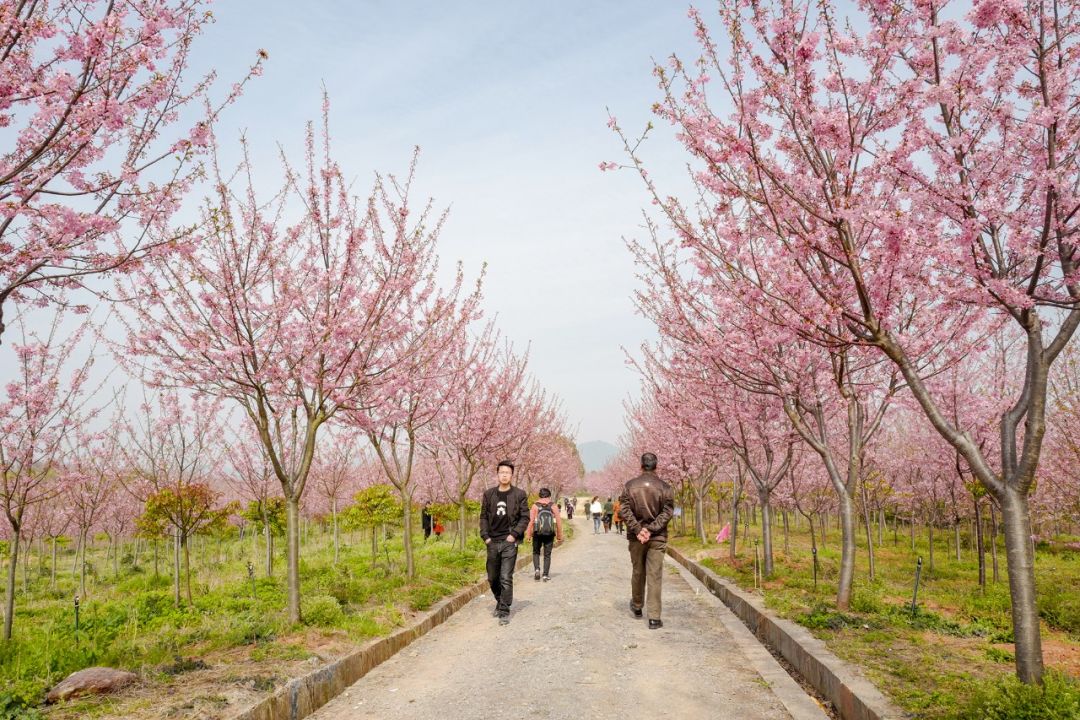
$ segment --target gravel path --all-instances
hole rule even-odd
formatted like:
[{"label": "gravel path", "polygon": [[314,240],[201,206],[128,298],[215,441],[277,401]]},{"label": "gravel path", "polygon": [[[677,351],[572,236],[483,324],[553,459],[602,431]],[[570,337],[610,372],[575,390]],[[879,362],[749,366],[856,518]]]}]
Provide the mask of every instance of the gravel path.
[{"label": "gravel path", "polygon": [[[550,583],[535,582],[529,569],[517,571],[510,625],[498,627],[490,591],[472,602],[446,622],[374,670],[312,716],[317,720],[500,718],[595,719],[638,717],[766,719],[781,720],[792,717],[748,660],[743,645],[716,619],[717,610],[671,566],[666,568],[663,593],[663,629],[649,630],[645,620],[633,618],[628,609],[630,565],[626,539],[616,533],[593,535],[590,522],[581,516],[572,520],[578,536],[554,552]],[[527,543],[520,552],[532,552]]]}]

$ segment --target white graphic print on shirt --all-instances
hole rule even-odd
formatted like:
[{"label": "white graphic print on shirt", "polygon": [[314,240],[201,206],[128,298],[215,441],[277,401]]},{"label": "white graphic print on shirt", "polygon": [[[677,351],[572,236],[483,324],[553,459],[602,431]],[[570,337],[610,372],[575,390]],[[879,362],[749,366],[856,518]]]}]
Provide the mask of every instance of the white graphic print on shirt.
[{"label": "white graphic print on shirt", "polygon": [[506,501],[498,501],[496,511],[496,515],[501,516],[506,515]]}]

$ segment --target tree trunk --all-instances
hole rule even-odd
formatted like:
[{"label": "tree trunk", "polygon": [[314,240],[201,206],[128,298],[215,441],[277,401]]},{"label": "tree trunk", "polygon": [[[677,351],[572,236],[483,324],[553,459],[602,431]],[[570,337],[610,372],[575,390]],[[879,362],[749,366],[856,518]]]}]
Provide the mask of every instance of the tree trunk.
[{"label": "tree trunk", "polygon": [[992,501],[990,504],[991,528],[991,536],[990,541],[991,545],[992,567],[992,581],[996,584],[1000,581],[998,557],[997,552],[996,538],[998,530],[995,505]]},{"label": "tree trunk", "polygon": [[986,563],[983,533],[983,521],[981,507],[982,503],[975,496],[974,505],[976,550],[978,561],[978,581],[981,589],[985,591],[986,583]]},{"label": "tree trunk", "polygon": [[875,568],[874,547],[869,506],[867,496],[865,478],[861,478],[860,484],[862,500],[864,527],[866,535],[869,567],[869,580],[875,579]]},{"label": "tree trunk", "polygon": [[910,523],[910,537],[911,551],[915,552],[916,548],[915,533],[915,514],[913,510],[912,513]]},{"label": "tree trunk", "polygon": [[287,520],[286,527],[287,543],[287,583],[288,605],[288,619],[290,623],[298,623],[302,620],[300,603],[299,550],[300,533],[299,498],[289,496],[286,500]]},{"label": "tree trunk", "polygon": [[265,545],[266,543],[265,571],[268,578],[273,577],[273,535],[270,526],[268,512],[264,507],[263,514]]},{"label": "tree trunk", "polygon": [[1007,487],[1001,499],[1011,602],[1017,676],[1023,682],[1029,684],[1041,683],[1044,671],[1038,610],[1036,601],[1035,558],[1031,543],[1031,530],[1028,497]]},{"label": "tree trunk", "polygon": [[174,603],[178,608],[181,604],[181,588],[180,584],[181,564],[181,546],[180,534],[178,530],[174,529],[173,576],[174,574]]},{"label": "tree trunk", "polygon": [[466,506],[466,497],[464,493],[459,493],[458,502],[459,520],[458,518],[460,532],[457,544],[463,552],[466,548],[466,523],[467,519]]},{"label": "tree trunk", "polygon": [[733,492],[732,514],[729,551],[729,558],[733,563],[736,559],[739,516],[739,508],[738,495]]},{"label": "tree trunk", "polygon": [[51,586],[55,591],[57,578],[57,536],[52,536],[52,543],[51,581]]},{"label": "tree trunk", "polygon": [[849,610],[856,552],[854,526],[854,503],[848,495],[844,494],[839,497],[839,517],[841,524],[842,546],[842,552],[840,572],[837,594],[837,609],[842,610]]},{"label": "tree trunk", "polygon": [[80,595],[85,598],[86,592],[86,561],[85,556],[86,552],[87,534],[88,530],[84,530],[81,534],[80,545],[80,551],[77,555],[77,560],[82,559],[79,561],[80,583]]},{"label": "tree trunk", "polygon": [[769,495],[766,491],[759,494],[759,500],[761,508],[761,528],[763,545],[764,561],[764,577],[768,578],[772,576],[774,571],[774,565],[772,543],[771,508],[769,502]]},{"label": "tree trunk", "polygon": [[931,520],[928,524],[929,565],[928,570],[932,573],[934,569],[934,544],[933,531],[934,525]]},{"label": "tree trunk", "polygon": [[156,579],[159,575],[159,548],[158,539],[155,537],[153,541],[154,555],[154,576]]},{"label": "tree trunk", "polygon": [[4,641],[11,641],[12,635],[16,576],[20,545],[20,531],[15,529],[10,540],[10,555],[6,587],[5,610],[3,636]]},{"label": "tree trunk", "polygon": [[185,535],[181,535],[181,544],[183,551],[185,582],[185,590],[187,601],[189,605],[193,604],[193,598],[191,588],[191,562],[189,548],[189,538]]},{"label": "tree trunk", "polygon": [[961,541],[960,524],[961,524],[960,519],[957,515],[954,519],[954,532],[955,556],[957,563],[961,562],[961,549],[960,545]]},{"label": "tree trunk", "polygon": [[339,529],[337,513],[337,499],[334,498],[331,503],[333,530],[333,535],[334,557],[333,563],[336,567],[339,561],[340,551],[340,544]]},{"label": "tree trunk", "polygon": [[403,539],[406,569],[406,577],[411,578],[415,577],[415,565],[413,551],[412,524],[412,496],[403,494],[402,500],[403,508]]},{"label": "tree trunk", "polygon": [[377,538],[377,525],[372,525],[371,532],[371,541],[372,559],[373,563],[377,556],[378,549]]},{"label": "tree trunk", "polygon": [[817,543],[816,532],[814,527],[813,514],[808,514],[807,516],[809,528],[812,547],[813,552],[817,550]]},{"label": "tree trunk", "polygon": [[784,550],[785,556],[790,556],[790,551],[789,536],[790,532],[789,527],[789,519],[787,509],[782,509],[782,517],[784,533]]},{"label": "tree trunk", "polygon": [[704,498],[703,497],[704,493],[695,486],[695,501],[694,514],[695,526],[699,541],[703,544],[707,544],[705,525]]}]

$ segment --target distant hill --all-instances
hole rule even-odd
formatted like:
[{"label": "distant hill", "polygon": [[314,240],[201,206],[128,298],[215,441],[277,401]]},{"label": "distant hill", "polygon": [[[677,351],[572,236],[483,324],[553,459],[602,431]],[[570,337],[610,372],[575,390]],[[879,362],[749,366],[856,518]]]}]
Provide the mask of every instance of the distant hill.
[{"label": "distant hill", "polygon": [[602,469],[605,464],[618,453],[618,448],[610,443],[603,441],[591,441],[578,444],[579,453],[586,472],[593,472]]}]

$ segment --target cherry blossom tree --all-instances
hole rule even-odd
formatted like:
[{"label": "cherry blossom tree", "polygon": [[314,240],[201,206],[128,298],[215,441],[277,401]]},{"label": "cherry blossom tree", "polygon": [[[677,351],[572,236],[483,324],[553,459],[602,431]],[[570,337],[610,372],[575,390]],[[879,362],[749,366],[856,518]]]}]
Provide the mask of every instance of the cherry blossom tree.
[{"label": "cherry blossom tree", "polygon": [[[681,241],[699,252],[701,268],[718,269],[716,250],[754,260],[775,280],[768,293],[808,338],[834,349],[856,344],[870,348],[892,363],[937,431],[961,454],[974,476],[999,503],[1004,517],[1018,677],[1029,684],[1042,680],[1042,658],[1035,587],[1029,503],[1046,429],[1047,388],[1052,365],[1080,325],[1080,290],[1075,253],[1078,163],[1072,149],[1079,131],[1080,7],[1035,0],[1015,5],[984,0],[955,12],[941,4],[860,2],[853,6],[797,0],[739,1],[719,8],[728,46],[722,51],[701,16],[692,12],[703,55],[692,68],[675,59],[657,71],[663,95],[656,112],[674,124],[695,161],[705,233],[687,223],[675,203],[659,201],[679,229]],[[979,447],[970,427],[957,423],[928,381],[959,356],[985,353],[980,325],[1005,320],[1024,348],[1023,382],[998,419],[999,454],[992,458]],[[726,108],[720,113],[706,88],[712,81]]]},{"label": "cherry blossom tree", "polygon": [[[220,423],[221,401],[207,396],[182,397],[177,391],[166,390],[159,393],[155,403],[153,398],[144,399],[137,416],[126,421],[122,447],[124,466],[118,480],[144,507],[140,523],[144,532],[157,536],[170,528],[174,536],[174,603],[179,606],[181,602],[181,560],[183,565],[184,589],[188,604],[193,602],[191,587],[190,541],[193,536],[216,520],[218,494],[207,482],[210,468],[220,465],[222,429]],[[124,507],[114,500],[110,505]],[[110,510],[106,516],[115,522]]]},{"label": "cherry blossom tree", "polygon": [[[199,160],[206,150],[208,122],[237,97],[247,79],[260,73],[263,51],[247,76],[230,90],[224,101],[212,107],[208,95],[215,79],[213,73],[188,83],[194,42],[213,18],[202,0],[51,0],[36,2],[7,2],[0,6],[0,124],[10,141],[0,152],[0,339],[5,331],[4,314],[12,300],[33,298],[39,302],[67,303],[66,289],[83,286],[94,275],[124,269],[142,257],[179,248],[189,232],[166,230],[166,225],[199,172]],[[192,123],[179,119],[201,111]]]},{"label": "cherry blossom tree", "polygon": [[288,617],[293,623],[301,620],[299,566],[300,508],[321,428],[344,408],[363,413],[375,382],[386,376],[403,355],[393,351],[410,328],[413,301],[434,271],[435,245],[441,225],[429,204],[414,213],[410,194],[416,159],[401,184],[377,176],[370,198],[360,202],[331,154],[328,101],[324,102],[321,134],[309,125],[302,172],[284,157],[284,178],[279,190],[262,200],[254,184],[255,170],[246,151],[237,174],[225,174],[212,151],[215,196],[203,207],[201,225],[206,232],[192,252],[161,257],[139,269],[125,295],[136,318],[129,325],[129,354],[153,366],[150,381],[158,385],[182,385],[234,402],[240,407],[260,439],[285,498],[287,513]]},{"label": "cherry blossom tree", "polygon": [[94,414],[86,409],[87,380],[92,358],[81,364],[73,363],[73,357],[85,331],[80,329],[65,338],[61,338],[63,314],[56,314],[47,332],[40,336],[22,327],[20,341],[13,347],[16,360],[15,376],[7,385],[0,403],[0,506],[10,532],[10,550],[6,589],[3,637],[5,641],[11,640],[14,614],[16,573],[24,522],[30,509],[57,496],[61,488],[56,471],[62,465],[66,435]]}]

